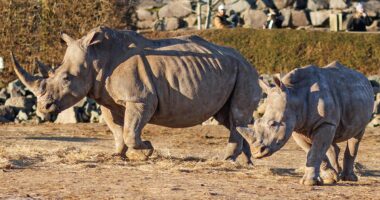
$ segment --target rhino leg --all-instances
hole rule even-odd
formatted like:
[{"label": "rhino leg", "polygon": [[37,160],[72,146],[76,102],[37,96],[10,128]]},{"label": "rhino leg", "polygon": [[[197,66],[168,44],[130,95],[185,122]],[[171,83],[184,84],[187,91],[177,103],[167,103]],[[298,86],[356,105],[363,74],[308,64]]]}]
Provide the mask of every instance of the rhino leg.
[{"label": "rhino leg", "polygon": [[250,147],[248,142],[239,134],[236,128],[231,121],[233,120],[230,117],[230,106],[228,102],[214,117],[217,121],[230,130],[230,134],[224,158],[225,160],[229,160],[235,162],[238,156],[243,152],[245,156],[245,162],[250,165],[252,164]]},{"label": "rhino leg", "polygon": [[127,102],[125,106],[124,127],[123,132],[123,136],[126,146],[127,144],[128,149],[127,153],[127,157],[132,160],[146,160],[153,152],[153,147],[149,141],[142,141],[141,136],[141,132],[143,128],[148,122],[155,112],[155,108],[154,103],[143,103]]},{"label": "rhino leg", "polygon": [[[306,167],[305,170],[305,176],[300,180],[301,184],[309,185],[322,184],[322,183],[327,184],[332,184],[336,183],[339,179],[337,171],[335,170],[331,164],[333,161],[335,164],[335,153],[334,156],[334,160],[330,160],[326,155],[322,155],[322,161],[320,164],[319,170],[317,170],[315,170],[315,167],[309,168],[311,167]],[[307,163],[308,161],[309,163],[309,154],[311,150],[312,146],[310,139],[309,139],[303,135],[298,133],[293,133],[292,135],[296,143],[307,153],[308,157]],[[333,145],[330,145],[328,152],[332,149],[334,149]],[[318,172],[319,171],[319,176],[315,175],[316,171]],[[310,177],[310,174],[314,175],[312,176],[314,177]]]},{"label": "rhino leg", "polygon": [[331,165],[334,170],[339,174],[341,171],[341,167],[339,165],[338,159],[340,151],[340,150],[339,146],[335,143],[333,143],[328,150],[326,154]]},{"label": "rhino leg", "polygon": [[345,181],[358,181],[358,177],[355,175],[354,170],[354,162],[358,152],[359,144],[364,133],[364,129],[359,135],[348,140],[344,156],[343,165],[343,170],[341,174],[341,179]]},{"label": "rhino leg", "polygon": [[111,112],[111,110],[103,106],[101,106],[102,115],[107,125],[113,134],[115,142],[115,153],[112,155],[122,157],[123,159],[125,158],[125,154],[127,150],[127,147],[124,142],[123,135],[123,125],[124,121],[123,116],[119,116],[114,113]]}]

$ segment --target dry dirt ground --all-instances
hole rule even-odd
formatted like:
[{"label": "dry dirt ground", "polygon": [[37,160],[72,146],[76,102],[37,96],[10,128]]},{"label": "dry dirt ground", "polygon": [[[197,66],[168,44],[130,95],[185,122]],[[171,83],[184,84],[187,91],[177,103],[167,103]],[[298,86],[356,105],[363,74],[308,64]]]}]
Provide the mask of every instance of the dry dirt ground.
[{"label": "dry dirt ground", "polygon": [[123,161],[111,156],[113,148],[113,137],[104,124],[95,124],[55,125],[57,124],[29,125],[2,124],[0,128],[0,199],[6,198],[17,199],[279,199],[380,199],[380,128],[374,128],[368,129],[361,144],[356,166],[357,173],[360,177],[359,182],[341,182],[333,186],[318,186],[308,187],[297,184],[302,175],[302,167],[305,162],[305,154],[291,139],[283,149],[271,157],[254,161],[254,166],[245,166],[244,164],[222,161],[223,154],[227,139],[228,133],[223,127],[211,125],[180,129],[174,129],[151,125],[145,127],[143,137],[151,141],[156,149],[151,159],[147,161]]}]

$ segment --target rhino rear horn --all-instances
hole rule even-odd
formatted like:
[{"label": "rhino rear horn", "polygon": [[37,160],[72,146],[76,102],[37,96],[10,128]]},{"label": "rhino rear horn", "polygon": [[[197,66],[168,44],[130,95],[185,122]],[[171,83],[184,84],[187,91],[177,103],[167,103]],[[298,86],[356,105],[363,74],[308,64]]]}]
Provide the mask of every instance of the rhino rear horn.
[{"label": "rhino rear horn", "polygon": [[50,76],[52,73],[53,75],[53,69],[44,64],[38,60],[35,60],[35,63],[39,70],[39,71],[44,78],[46,78]]},{"label": "rhino rear horn", "polygon": [[38,88],[40,83],[42,79],[41,77],[37,77],[30,74],[21,66],[16,58],[13,53],[14,52],[10,52],[11,56],[12,62],[14,66],[14,70],[16,74],[22,83],[28,88],[32,91],[34,92],[38,91]]}]

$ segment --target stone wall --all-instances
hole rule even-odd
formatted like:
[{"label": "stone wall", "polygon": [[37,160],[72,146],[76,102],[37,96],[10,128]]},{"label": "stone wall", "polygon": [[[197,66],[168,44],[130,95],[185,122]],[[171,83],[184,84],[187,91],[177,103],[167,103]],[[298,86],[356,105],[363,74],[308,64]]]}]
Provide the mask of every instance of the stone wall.
[{"label": "stone wall", "polygon": [[[345,28],[348,20],[354,11],[357,3],[349,0],[225,0],[220,2],[224,2],[227,10],[227,15],[232,10],[239,13],[244,22],[244,27],[261,28],[266,20],[266,13],[269,8],[278,9],[284,17],[283,27],[298,28],[321,27],[329,28],[329,18],[330,14],[335,14],[342,13],[343,17],[343,28]],[[197,0],[144,0],[136,7],[137,25],[137,29],[172,30],[183,28],[195,28],[197,23],[196,10]],[[368,30],[375,31],[379,29],[380,11],[380,1],[376,0],[370,0],[363,3],[369,16],[375,20]],[[202,22],[205,22],[207,11],[206,4],[202,5]],[[213,15],[218,5],[218,4],[213,7]]]}]

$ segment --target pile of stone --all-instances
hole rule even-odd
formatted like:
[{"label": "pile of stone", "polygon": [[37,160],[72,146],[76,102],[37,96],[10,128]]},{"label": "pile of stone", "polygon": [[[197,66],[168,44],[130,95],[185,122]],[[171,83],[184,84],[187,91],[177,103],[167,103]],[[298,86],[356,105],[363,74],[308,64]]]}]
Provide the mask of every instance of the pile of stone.
[{"label": "pile of stone", "polygon": [[37,114],[36,109],[36,102],[37,100],[33,93],[26,88],[19,80],[16,80],[10,83],[9,82],[8,87],[0,89],[0,123],[12,122],[19,123],[39,123],[47,121],[58,123],[70,123],[89,122],[94,123],[102,121],[99,105],[96,104],[94,100],[87,98],[84,99],[72,107],[62,112],[57,116],[45,116]]},{"label": "pile of stone", "polygon": [[[343,16],[343,28],[345,28],[348,20],[352,15],[355,10],[356,2],[351,3],[351,0],[224,0],[228,15],[232,9],[239,14],[244,22],[244,27],[261,28],[267,19],[266,13],[269,8],[274,9],[278,9],[284,17],[283,26],[292,28],[313,27],[328,27],[330,14],[336,14],[341,13]],[[196,10],[198,0],[143,0],[136,6],[137,28],[140,29],[168,30],[175,30],[181,28],[188,28],[195,27],[197,22],[197,14]],[[371,25],[370,30],[378,30],[380,23],[380,1],[376,0],[370,0],[363,3],[366,10],[369,16],[374,19],[374,23]],[[206,22],[207,11],[207,7],[205,3],[201,8],[201,13],[202,22]],[[215,4],[212,8],[214,14],[219,4]]]}]

